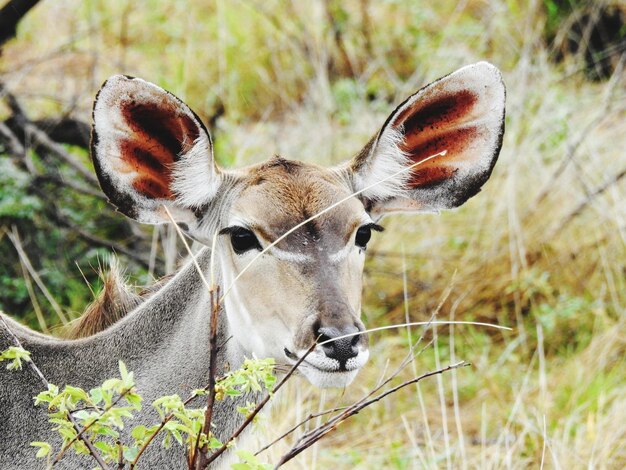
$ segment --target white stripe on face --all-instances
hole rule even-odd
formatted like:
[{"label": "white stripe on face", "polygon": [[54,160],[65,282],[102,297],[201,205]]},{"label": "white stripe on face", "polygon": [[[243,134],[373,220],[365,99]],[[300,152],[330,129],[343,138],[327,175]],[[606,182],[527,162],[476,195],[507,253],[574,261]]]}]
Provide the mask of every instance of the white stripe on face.
[{"label": "white stripe on face", "polygon": [[281,260],[291,262],[300,263],[304,263],[313,261],[313,258],[311,256],[300,253],[289,252],[276,247],[273,247],[269,250],[272,255]]},{"label": "white stripe on face", "polygon": [[337,264],[344,260],[348,256],[350,252],[353,247],[353,243],[348,243],[345,247],[338,251],[334,253],[328,255],[328,259],[331,264]]}]

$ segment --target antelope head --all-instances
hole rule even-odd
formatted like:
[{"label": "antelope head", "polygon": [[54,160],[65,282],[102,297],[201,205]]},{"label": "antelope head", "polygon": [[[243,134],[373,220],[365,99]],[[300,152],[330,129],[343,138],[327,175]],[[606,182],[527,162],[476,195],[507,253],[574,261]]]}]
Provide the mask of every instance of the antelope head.
[{"label": "antelope head", "polygon": [[142,223],[159,224],[174,220],[192,239],[209,246],[217,232],[217,267],[222,283],[228,290],[224,303],[229,331],[246,355],[275,358],[278,363],[294,363],[317,341],[317,345],[300,366],[300,370],[315,386],[340,387],[348,384],[368,359],[368,339],[360,319],[362,279],[365,252],[372,232],[382,230],[378,223],[382,216],[393,211],[435,211],[457,207],[479,191],[491,173],[500,150],[504,127],[505,92],[499,71],[488,63],[478,63],[461,69],[419,90],[392,112],[381,129],[354,158],[337,167],[327,168],[274,156],[263,163],[238,170],[220,169],[214,161],[211,138],[198,116],[179,99],[155,85],[134,77],[114,76],[104,83],[95,101],[92,153],[99,181],[109,199],[123,214]]}]

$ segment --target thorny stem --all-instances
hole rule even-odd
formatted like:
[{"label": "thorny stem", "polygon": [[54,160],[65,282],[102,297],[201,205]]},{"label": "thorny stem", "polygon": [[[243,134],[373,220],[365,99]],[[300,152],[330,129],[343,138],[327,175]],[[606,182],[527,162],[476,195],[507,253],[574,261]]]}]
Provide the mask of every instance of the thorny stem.
[{"label": "thorny stem", "polygon": [[[111,470],[104,461],[98,451],[93,445],[89,439],[82,434],[80,438],[87,448],[90,454],[96,461],[102,470]],[[47,390],[49,386],[49,382],[31,358],[29,358],[27,362],[32,371],[37,375],[44,385]],[[0,319],[5,326],[6,330],[13,340],[16,346],[24,349],[19,339],[12,331],[2,315],[0,315]],[[81,432],[79,424],[69,412],[68,415],[68,419],[72,424],[77,433]]]},{"label": "thorny stem", "polygon": [[444,373],[457,368],[469,366],[470,364],[464,361],[462,361],[443,368],[423,374],[420,376],[406,381],[368,400],[358,402],[350,406],[346,410],[315,429],[303,435],[292,449],[283,456],[274,468],[276,469],[292,459],[326,435],[336,429],[341,422],[354,415],[359,413],[364,408],[409,385],[416,383],[426,378]]},{"label": "thorny stem", "polygon": [[192,454],[190,462],[190,468],[202,469],[207,466],[207,444],[204,444],[201,449],[199,446],[201,435],[204,434],[208,437],[210,432],[216,392],[216,380],[217,354],[217,322],[220,306],[217,300],[219,297],[219,285],[215,289],[210,291],[210,302],[212,307],[210,323],[210,362],[207,407],[205,414],[204,424],[201,430],[197,435],[195,445],[191,450]]},{"label": "thorny stem", "polygon": [[227,449],[229,444],[240,435],[256,416],[270,399],[287,381],[293,374],[298,367],[315,348],[317,344],[315,341],[309,348],[291,368],[276,386],[271,393],[268,393],[265,397],[248,416],[244,422],[240,426],[227,440],[223,445],[212,454],[207,460],[207,465],[212,462]]},{"label": "thorny stem", "polygon": [[[173,417],[174,419],[174,413],[172,412],[164,417],[158,427],[152,435],[146,440],[139,450],[137,455],[134,460],[130,464],[130,470],[133,470],[136,466],[139,459],[146,449],[163,428]],[[187,399],[183,401],[183,405],[186,405],[199,395],[191,394]],[[208,385],[203,389],[208,391]]]},{"label": "thorny stem", "polygon": [[280,436],[262,448],[255,452],[254,456],[258,455],[286,437],[311,420],[329,414],[336,412],[345,410],[349,406],[344,406],[330,409],[317,413],[313,413],[309,414],[306,418],[297,424]]}]

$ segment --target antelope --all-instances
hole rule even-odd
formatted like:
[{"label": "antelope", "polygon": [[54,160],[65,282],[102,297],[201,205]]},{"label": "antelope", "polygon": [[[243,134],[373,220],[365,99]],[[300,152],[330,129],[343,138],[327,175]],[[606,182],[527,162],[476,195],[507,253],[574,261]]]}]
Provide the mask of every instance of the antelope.
[{"label": "antelope", "polygon": [[[420,89],[392,112],[380,130],[355,157],[331,169],[276,156],[262,163],[239,169],[224,169],[215,164],[211,137],[199,117],[177,97],[142,79],[116,75],[104,82],[94,102],[91,155],[102,190],[119,212],[143,224],[177,223],[190,238],[206,246],[195,256],[200,269],[208,278],[213,255],[215,283],[227,291],[218,321],[219,371],[240,366],[245,357],[274,358],[278,364],[293,365],[313,343],[340,338],[331,343],[317,344],[298,369],[316,387],[346,387],[368,360],[368,339],[360,318],[364,253],[373,231],[382,230],[378,223],[385,214],[398,211],[434,211],[456,208],[478,192],[491,174],[501,147],[504,129],[505,89],[498,68],[482,62],[462,68]],[[186,393],[206,385],[209,372],[209,294],[196,267],[191,260],[157,291],[103,331],[81,339],[63,340],[37,333],[6,316],[0,324],[0,350],[14,344],[10,332],[16,335],[49,381],[62,387],[69,384],[89,389],[116,375],[119,359],[134,371],[138,390],[147,404],[163,395]],[[40,439],[59,444],[50,428],[45,411],[33,406],[33,397],[44,387],[30,370],[10,371],[0,369],[0,469],[38,467],[29,442]],[[155,444],[142,456],[142,465],[153,470],[185,467],[183,447],[166,450]],[[234,411],[239,402],[217,401],[212,418],[218,439],[230,436],[243,419]],[[132,424],[157,424],[158,415],[146,404]],[[91,464],[84,457],[68,456],[61,461],[60,468],[77,468]],[[210,249],[215,236],[215,253]]]}]

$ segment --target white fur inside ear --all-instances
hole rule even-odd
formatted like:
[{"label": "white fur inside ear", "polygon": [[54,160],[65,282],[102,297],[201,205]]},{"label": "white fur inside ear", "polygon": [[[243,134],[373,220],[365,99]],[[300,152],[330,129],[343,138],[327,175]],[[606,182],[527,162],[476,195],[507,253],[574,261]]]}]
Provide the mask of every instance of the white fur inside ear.
[{"label": "white fur inside ear", "polygon": [[403,139],[402,129],[395,129],[388,126],[379,137],[370,151],[367,163],[354,174],[354,182],[357,189],[369,188],[362,192],[363,197],[372,200],[383,200],[399,196],[404,192],[406,184],[410,178],[410,171],[398,173],[412,163],[407,156],[400,148],[399,144]]},{"label": "white fur inside ear", "polygon": [[193,147],[183,155],[179,159],[175,164],[172,173],[172,188],[177,196],[177,203],[187,207],[199,207],[207,203],[217,194],[221,179],[215,167],[210,139],[206,134],[202,133],[194,143]]}]

